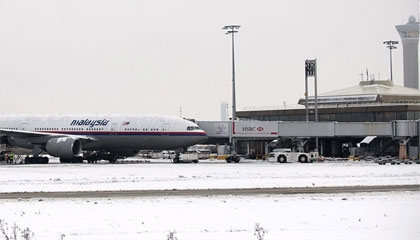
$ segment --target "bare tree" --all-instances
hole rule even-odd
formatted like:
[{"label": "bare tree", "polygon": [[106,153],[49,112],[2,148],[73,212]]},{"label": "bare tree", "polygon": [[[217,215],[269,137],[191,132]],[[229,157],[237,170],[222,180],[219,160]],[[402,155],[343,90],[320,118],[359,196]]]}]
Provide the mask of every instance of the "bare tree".
[{"label": "bare tree", "polygon": [[24,229],[21,232],[21,236],[23,240],[29,240],[33,238],[34,236],[34,234],[28,227]]},{"label": "bare tree", "polygon": [[177,231],[170,231],[168,235],[167,236],[167,240],[177,240],[179,239],[175,236],[176,232]]},{"label": "bare tree", "polygon": [[7,233],[8,232],[7,223],[3,222],[5,221],[0,219],[0,232],[2,236],[3,236],[5,240],[10,240],[10,239]]},{"label": "bare tree", "polygon": [[255,226],[254,230],[254,234],[257,238],[259,240],[263,240],[265,235],[268,231],[266,230],[262,227],[261,227],[259,223],[256,223]]},{"label": "bare tree", "polygon": [[34,237],[34,233],[28,228],[23,229],[23,230],[19,228],[17,224],[15,222],[12,226],[10,230],[8,226],[8,225],[4,220],[0,220],[0,237],[3,237],[3,239],[8,240],[30,240]]}]

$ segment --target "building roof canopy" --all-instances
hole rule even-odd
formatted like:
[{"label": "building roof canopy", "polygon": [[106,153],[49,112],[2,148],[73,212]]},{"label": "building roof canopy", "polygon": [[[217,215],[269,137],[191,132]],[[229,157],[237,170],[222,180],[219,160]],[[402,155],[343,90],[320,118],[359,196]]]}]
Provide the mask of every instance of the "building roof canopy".
[{"label": "building roof canopy", "polygon": [[[388,103],[405,101],[403,102],[415,102],[420,103],[420,90],[412,88],[410,88],[394,85],[392,81],[361,81],[358,85],[346,88],[323,93],[318,95],[318,104],[342,104],[357,103],[361,104],[366,103]],[[307,98],[309,104],[314,104],[314,95]],[[304,105],[306,100],[300,98],[298,103]]]}]

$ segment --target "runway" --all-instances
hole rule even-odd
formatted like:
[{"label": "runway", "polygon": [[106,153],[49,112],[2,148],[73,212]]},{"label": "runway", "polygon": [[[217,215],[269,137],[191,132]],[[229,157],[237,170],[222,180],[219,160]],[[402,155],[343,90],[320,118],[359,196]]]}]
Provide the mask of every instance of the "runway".
[{"label": "runway", "polygon": [[99,198],[152,197],[177,196],[217,196],[230,195],[234,196],[247,195],[273,195],[312,194],[335,194],[340,193],[381,192],[404,191],[420,191],[420,185],[376,185],[374,186],[344,186],[322,187],[312,187],[268,188],[240,188],[218,189],[181,189],[159,190],[131,190],[109,191],[72,191],[50,192],[27,192],[5,193],[0,193],[0,199],[24,199],[37,198],[41,199],[46,198],[64,198],[68,199],[73,198]]}]

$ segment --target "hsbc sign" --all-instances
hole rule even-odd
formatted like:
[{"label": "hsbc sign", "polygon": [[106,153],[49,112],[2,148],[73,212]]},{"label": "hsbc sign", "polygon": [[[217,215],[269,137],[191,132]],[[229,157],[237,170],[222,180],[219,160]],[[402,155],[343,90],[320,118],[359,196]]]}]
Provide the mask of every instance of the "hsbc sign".
[{"label": "hsbc sign", "polygon": [[253,132],[258,131],[260,132],[264,130],[264,128],[262,127],[244,127],[243,126],[242,131],[247,132]]},{"label": "hsbc sign", "polygon": [[232,130],[233,136],[238,136],[236,137],[244,136],[253,137],[251,136],[260,137],[274,137],[278,135],[278,124],[277,122],[255,121],[239,121],[237,122],[232,122]]}]

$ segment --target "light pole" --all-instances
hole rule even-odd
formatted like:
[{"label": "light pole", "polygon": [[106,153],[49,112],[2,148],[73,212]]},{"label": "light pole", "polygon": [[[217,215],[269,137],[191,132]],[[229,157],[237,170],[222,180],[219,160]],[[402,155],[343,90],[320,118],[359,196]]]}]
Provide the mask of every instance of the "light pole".
[{"label": "light pole", "polygon": [[[316,58],[312,60],[305,60],[305,84],[306,112],[306,120],[308,123],[309,119],[308,96],[308,77],[314,77],[315,98],[315,122],[318,122],[318,103],[317,82],[317,60]],[[316,151],[320,152],[319,151],[318,141],[318,137],[316,137]]]},{"label": "light pole", "polygon": [[[228,25],[223,27],[223,30],[227,30],[226,34],[231,34],[232,36],[232,122],[230,134],[232,134],[234,130],[234,122],[236,118],[236,101],[235,80],[235,67],[234,46],[234,34],[238,32],[237,29],[241,28],[240,27],[239,25]],[[232,146],[231,153],[235,154],[236,156],[236,139],[232,136],[230,141]]]},{"label": "light pole", "polygon": [[234,33],[235,33],[239,32],[236,30],[240,28],[240,26],[238,25],[228,25],[223,27],[223,30],[227,30],[226,34],[231,34],[232,36],[232,120],[235,120],[236,118],[236,101],[235,82],[235,65],[234,46]]},{"label": "light pole", "polygon": [[388,41],[384,41],[383,44],[386,44],[386,47],[389,48],[390,52],[390,77],[391,81],[393,81],[393,77],[392,64],[392,50],[398,48],[395,46],[394,45],[398,44],[398,41],[394,41],[390,40]]}]

